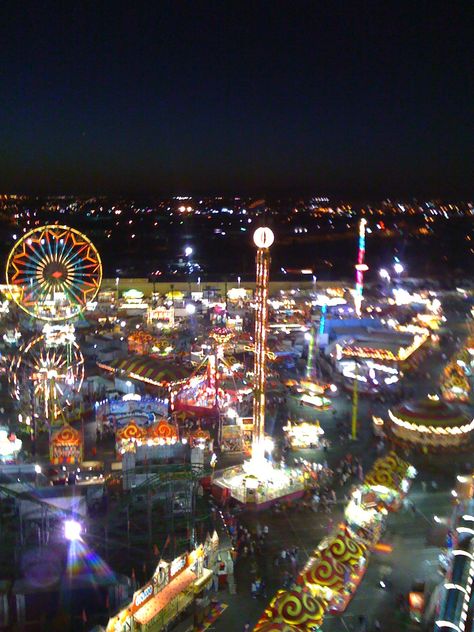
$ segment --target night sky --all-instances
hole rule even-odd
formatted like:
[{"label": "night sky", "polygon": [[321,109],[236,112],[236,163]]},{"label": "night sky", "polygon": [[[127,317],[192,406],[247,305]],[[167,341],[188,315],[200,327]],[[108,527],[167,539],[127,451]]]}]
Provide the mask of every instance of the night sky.
[{"label": "night sky", "polygon": [[128,2],[16,0],[2,3],[0,10],[0,134],[0,192],[151,194],[170,193],[314,193],[357,197],[427,195],[463,198],[473,195],[474,25],[472,2],[421,0],[405,2],[328,0],[323,2],[244,0]]}]

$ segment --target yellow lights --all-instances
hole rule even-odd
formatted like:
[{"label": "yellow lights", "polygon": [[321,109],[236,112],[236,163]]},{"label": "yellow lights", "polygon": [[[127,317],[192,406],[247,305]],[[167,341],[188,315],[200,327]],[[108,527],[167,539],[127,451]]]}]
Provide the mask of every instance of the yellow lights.
[{"label": "yellow lights", "polygon": [[268,305],[268,293],[270,260],[269,249],[275,239],[273,233],[270,229],[261,227],[254,232],[254,241],[258,248],[256,259],[256,294],[255,337],[254,371],[255,381],[253,411],[253,420],[254,424],[252,452],[252,459],[263,460],[265,451],[264,446],[265,396],[267,349]]},{"label": "yellow lights", "polygon": [[421,425],[408,422],[398,418],[389,410],[388,413],[391,420],[394,424],[408,430],[425,434],[446,435],[457,435],[468,434],[474,430],[474,418],[470,423],[459,426],[448,427]]},{"label": "yellow lights", "polygon": [[255,244],[259,249],[268,248],[274,243],[274,233],[270,228],[266,227],[260,227],[254,232],[253,239]]},{"label": "yellow lights", "polygon": [[399,347],[398,352],[395,353],[388,349],[378,349],[370,347],[352,346],[348,346],[340,348],[340,353],[345,356],[353,357],[368,358],[383,361],[392,361],[394,362],[407,360],[410,356],[424,344],[429,337],[429,333],[427,330],[423,330],[424,334],[415,334],[412,344],[406,347]]}]

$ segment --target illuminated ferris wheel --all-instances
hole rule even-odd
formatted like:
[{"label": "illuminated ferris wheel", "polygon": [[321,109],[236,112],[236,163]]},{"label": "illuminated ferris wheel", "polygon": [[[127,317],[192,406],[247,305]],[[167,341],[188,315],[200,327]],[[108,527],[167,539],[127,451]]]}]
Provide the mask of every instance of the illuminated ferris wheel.
[{"label": "illuminated ferris wheel", "polygon": [[65,226],[47,225],[34,229],[25,235],[15,244],[8,258],[6,272],[7,283],[12,291],[12,296],[19,307],[31,316],[42,320],[61,321],[75,317],[85,308],[86,304],[94,299],[99,290],[102,278],[102,264],[97,250],[88,238],[77,230]]},{"label": "illuminated ferris wheel", "polygon": [[9,376],[13,396],[22,404],[22,408],[35,411],[52,423],[60,416],[64,407],[71,404],[82,385],[84,377],[84,358],[74,338],[74,330],[72,326],[47,326],[43,335],[34,338],[23,345],[11,363]]}]

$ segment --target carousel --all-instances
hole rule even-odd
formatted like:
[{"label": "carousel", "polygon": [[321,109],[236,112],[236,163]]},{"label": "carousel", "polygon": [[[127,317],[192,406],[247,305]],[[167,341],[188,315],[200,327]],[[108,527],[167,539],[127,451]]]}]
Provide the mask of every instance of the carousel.
[{"label": "carousel", "polygon": [[420,448],[424,451],[440,451],[456,449],[469,449],[474,439],[474,422],[455,405],[443,401],[436,396],[429,396],[425,399],[409,401],[389,410],[388,415],[389,419],[384,423],[384,431],[395,440],[411,446]]}]

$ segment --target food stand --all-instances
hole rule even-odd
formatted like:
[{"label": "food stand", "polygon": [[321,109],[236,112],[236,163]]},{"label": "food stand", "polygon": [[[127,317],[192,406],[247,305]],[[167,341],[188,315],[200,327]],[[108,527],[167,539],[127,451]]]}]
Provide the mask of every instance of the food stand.
[{"label": "food stand", "polygon": [[160,560],[151,579],[134,593],[131,603],[120,612],[110,619],[105,632],[121,632],[125,630],[132,632],[159,632],[166,629],[187,610],[193,614],[195,626],[203,619],[210,606],[208,595],[212,582],[213,570],[204,566],[205,562],[213,565],[214,552],[218,543],[217,533],[212,538],[208,538],[204,544],[197,547],[190,553],[183,553],[170,562]]},{"label": "food stand", "polygon": [[288,443],[292,449],[302,449],[318,447],[322,436],[324,435],[324,431],[320,426],[319,420],[313,423],[305,422],[291,424],[290,420],[283,429]]},{"label": "food stand", "polygon": [[50,440],[50,462],[55,465],[76,465],[82,462],[83,447],[82,436],[80,432],[66,423],[61,428],[53,433]]}]

